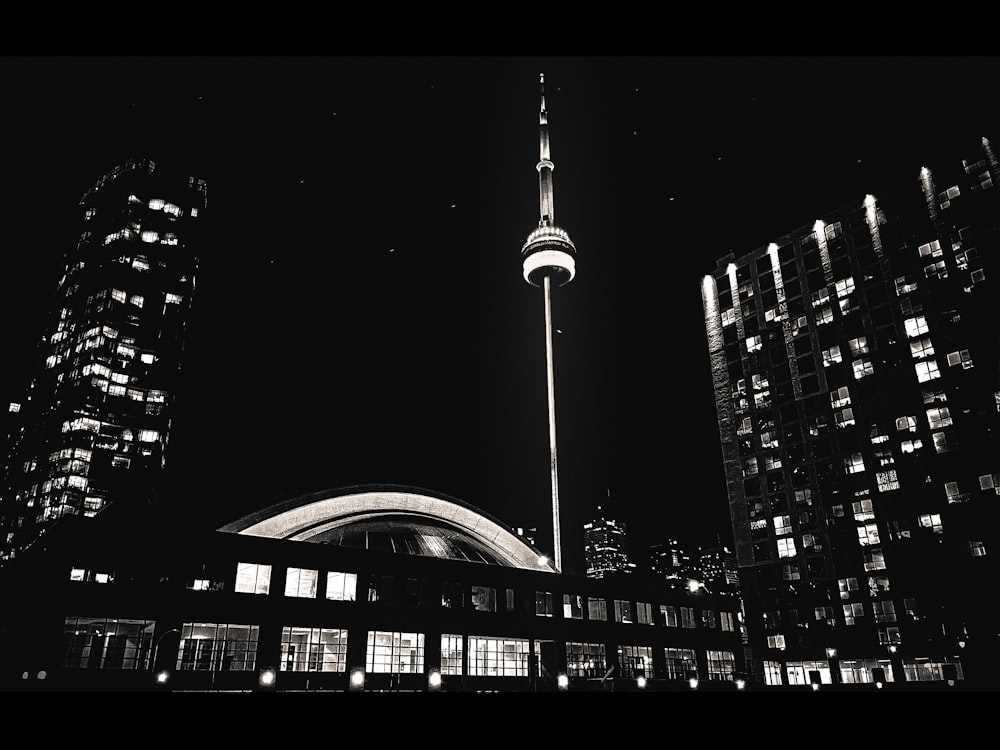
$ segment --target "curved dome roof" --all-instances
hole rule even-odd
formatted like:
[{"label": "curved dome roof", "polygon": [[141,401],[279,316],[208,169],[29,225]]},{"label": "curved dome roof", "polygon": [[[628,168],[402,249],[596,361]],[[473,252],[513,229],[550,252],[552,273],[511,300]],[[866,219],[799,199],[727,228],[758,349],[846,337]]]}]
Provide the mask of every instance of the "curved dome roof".
[{"label": "curved dome roof", "polygon": [[248,515],[220,528],[224,532],[434,557],[438,557],[543,571],[556,572],[550,563],[540,563],[540,553],[500,522],[472,506],[457,499],[406,488],[356,488],[314,493],[278,503]]}]

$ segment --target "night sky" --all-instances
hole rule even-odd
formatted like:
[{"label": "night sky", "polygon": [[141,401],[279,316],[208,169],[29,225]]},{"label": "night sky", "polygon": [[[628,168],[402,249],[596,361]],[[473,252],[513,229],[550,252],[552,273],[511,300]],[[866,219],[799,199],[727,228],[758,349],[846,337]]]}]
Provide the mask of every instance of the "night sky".
[{"label": "night sky", "polygon": [[7,238],[0,276],[0,312],[8,322],[0,399],[20,399],[64,253],[80,233],[79,198],[98,178],[130,156],[177,163],[208,182],[209,241],[203,252],[162,498],[216,525],[298,493],[373,483],[425,488],[465,500],[512,526],[539,527],[539,547],[548,549],[551,520],[542,292],[521,278],[520,247],[538,221],[538,73],[545,72],[557,219],[577,244],[577,278],[553,293],[556,393],[564,569],[582,573],[582,524],[598,511],[627,523],[633,550],[676,537],[689,547],[732,542],[700,299],[700,281],[727,252],[746,253],[892,181],[944,159],[976,158],[981,136],[1000,139],[993,87],[999,58],[641,57],[382,57],[0,58],[6,110],[2,221]]}]

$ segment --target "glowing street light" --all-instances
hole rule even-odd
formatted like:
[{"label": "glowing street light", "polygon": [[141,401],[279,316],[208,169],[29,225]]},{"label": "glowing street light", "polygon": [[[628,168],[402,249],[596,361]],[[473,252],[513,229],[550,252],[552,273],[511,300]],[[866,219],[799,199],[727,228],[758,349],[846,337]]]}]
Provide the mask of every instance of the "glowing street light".
[{"label": "glowing street light", "polygon": [[564,691],[568,690],[569,682],[568,676],[564,673],[560,673],[557,678],[557,685],[559,690]]},{"label": "glowing street light", "polygon": [[637,677],[636,682],[639,689],[645,689],[647,684],[647,680],[645,676],[641,675]]},{"label": "glowing street light", "polygon": [[442,682],[442,677],[440,671],[436,669],[432,669],[428,676],[428,682],[429,688],[432,692],[436,692],[440,690]]},{"label": "glowing street light", "polygon": [[350,686],[351,690],[359,691],[363,689],[365,681],[365,671],[361,668],[356,668],[351,672],[350,679]]},{"label": "glowing street light", "polygon": [[261,669],[258,679],[259,685],[264,688],[270,688],[274,686],[276,679],[276,673],[274,669],[270,667]]}]

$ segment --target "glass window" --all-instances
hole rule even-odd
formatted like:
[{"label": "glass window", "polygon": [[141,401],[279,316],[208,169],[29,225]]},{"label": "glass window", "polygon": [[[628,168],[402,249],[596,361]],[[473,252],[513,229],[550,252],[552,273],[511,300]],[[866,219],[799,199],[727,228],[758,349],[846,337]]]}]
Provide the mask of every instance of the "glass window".
[{"label": "glass window", "polygon": [[601,643],[566,642],[567,675],[577,677],[603,677],[607,670],[605,645]]},{"label": "glass window", "polygon": [[594,620],[607,621],[607,610],[606,601],[602,598],[588,597],[588,619],[593,621]]},{"label": "glass window", "polygon": [[583,603],[582,596],[571,594],[563,594],[563,617],[566,619],[583,619]]},{"label": "glass window", "polygon": [[289,567],[286,574],[285,593],[285,597],[315,598],[317,594],[317,589],[319,570]]},{"label": "glass window", "polygon": [[473,585],[471,597],[473,608],[478,611],[497,612],[496,599],[496,588],[490,587]]},{"label": "glass window", "polygon": [[286,627],[282,629],[280,670],[285,671],[337,672],[346,672],[346,659],[348,631],[344,629],[297,627]]},{"label": "glass window", "polygon": [[733,652],[720,650],[706,650],[707,675],[709,680],[735,680],[735,656]]},{"label": "glass window", "polygon": [[424,672],[424,634],[420,633],[387,631],[368,631],[366,669],[373,673],[390,673],[395,674]]},{"label": "glass window", "polygon": [[521,677],[530,675],[530,640],[515,638],[495,638],[476,636],[468,636],[469,676],[506,676]]},{"label": "glass window", "polygon": [[269,593],[269,587],[271,571],[271,565],[239,562],[237,568],[237,573],[234,591],[242,593],[265,594]]},{"label": "glass window", "polygon": [[615,621],[628,624],[632,623],[633,619],[631,611],[631,602],[627,600],[620,600],[614,599]]},{"label": "glass window", "polygon": [[67,668],[88,668],[134,670],[149,669],[155,621],[131,619],[79,617],[66,617],[64,623],[62,667]]},{"label": "glass window", "polygon": [[356,601],[357,575],[354,573],[350,573],[331,571],[327,573],[327,583],[326,598],[329,600],[352,601]]},{"label": "glass window", "polygon": [[538,616],[553,617],[555,613],[554,600],[553,592],[535,591],[535,614]]},{"label": "glass window", "polygon": [[446,675],[459,675],[463,674],[463,655],[464,651],[462,635],[456,634],[442,634],[441,639],[441,657],[440,662],[441,674]]},{"label": "glass window", "polygon": [[665,676],[669,679],[687,679],[692,672],[697,673],[697,660],[696,653],[693,649],[664,647],[665,665]]},{"label": "glass window", "polygon": [[202,623],[185,623],[182,628],[182,636],[180,642],[176,669],[210,671],[245,671],[254,670],[259,629],[257,625]]},{"label": "glass window", "polygon": [[659,608],[660,612],[660,621],[662,625],[669,627],[678,627],[679,623],[678,614],[676,606],[672,605],[661,604]]},{"label": "glass window", "polygon": [[643,624],[653,624],[652,607],[650,603],[642,602],[636,602],[636,618],[638,623]]},{"label": "glass window", "polygon": [[630,645],[619,645],[618,650],[618,669],[621,677],[630,678],[650,675],[652,671],[652,648],[648,646]]},{"label": "glass window", "polygon": [[692,629],[696,627],[695,612],[693,608],[681,606],[679,607],[681,618],[681,625],[683,628]]}]

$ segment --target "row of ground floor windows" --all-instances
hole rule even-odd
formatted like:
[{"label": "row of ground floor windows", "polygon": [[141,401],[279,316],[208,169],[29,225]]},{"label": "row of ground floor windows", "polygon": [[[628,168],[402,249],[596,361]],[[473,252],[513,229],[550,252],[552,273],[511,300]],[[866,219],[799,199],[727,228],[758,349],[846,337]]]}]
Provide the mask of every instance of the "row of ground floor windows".
[{"label": "row of ground floor windows", "polygon": [[[227,671],[251,671],[257,667],[258,625],[210,623],[185,623],[181,629],[162,633],[154,644],[155,621],[80,617],[68,617],[65,622],[63,667],[145,670],[164,657],[163,641],[177,645],[175,666],[178,670]],[[441,634],[439,671],[445,675],[529,677],[534,662],[535,675],[541,675],[546,663],[545,649],[549,642],[527,639],[454,634]],[[279,669],[283,671],[312,672],[347,672],[347,629],[284,626],[282,630]],[[366,668],[371,673],[425,673],[425,634],[411,632],[367,631]],[[605,643],[567,642],[565,646],[565,670],[570,677],[603,677],[610,667]],[[653,646],[619,645],[616,650],[618,677],[654,676]],[[681,680],[699,671],[698,654],[693,648],[663,648],[664,665],[658,677]],[[708,649],[704,655],[704,672],[710,680],[735,680],[736,669],[734,652]],[[176,634],[177,640],[167,639],[169,634]]]}]

